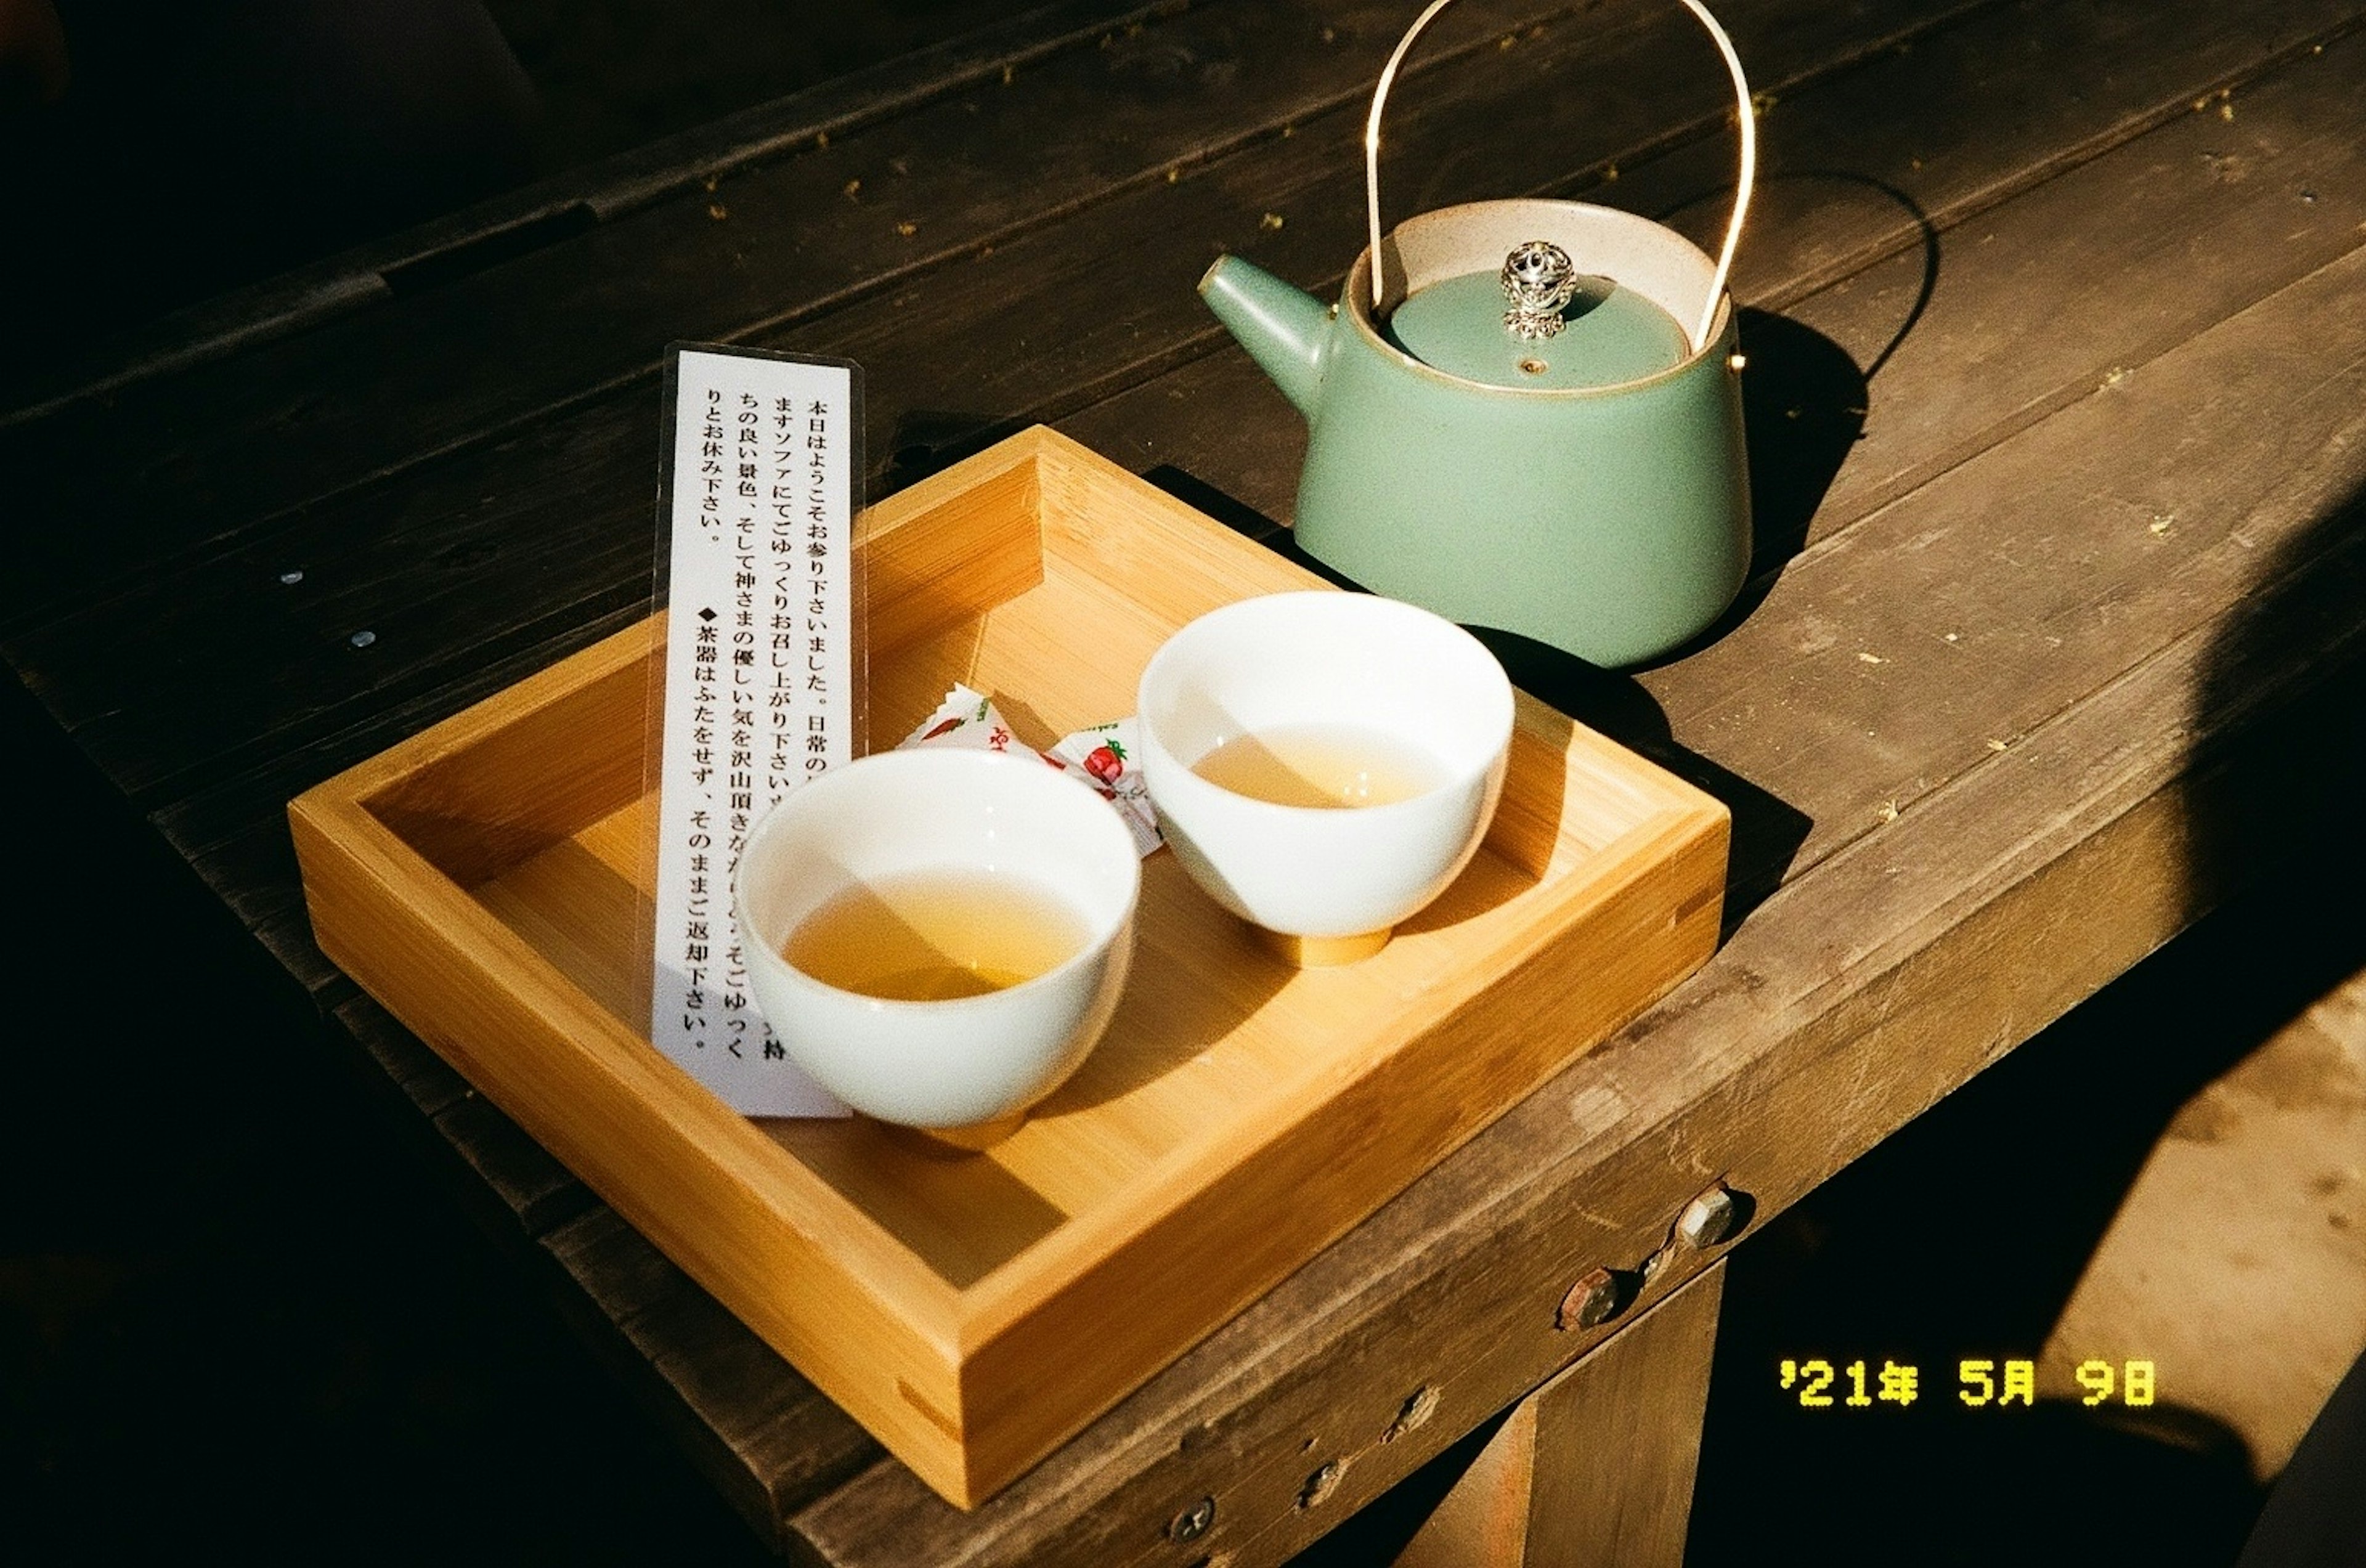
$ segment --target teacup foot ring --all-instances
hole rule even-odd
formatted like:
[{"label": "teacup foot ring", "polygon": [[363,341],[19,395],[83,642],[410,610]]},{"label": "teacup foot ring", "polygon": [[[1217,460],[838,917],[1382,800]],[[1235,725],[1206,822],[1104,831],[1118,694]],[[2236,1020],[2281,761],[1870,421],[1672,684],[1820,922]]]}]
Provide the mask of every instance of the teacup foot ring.
[{"label": "teacup foot ring", "polygon": [[1298,936],[1274,931],[1262,927],[1252,927],[1261,943],[1292,966],[1301,968],[1335,967],[1353,964],[1380,953],[1392,937],[1392,929],[1337,937]]},{"label": "teacup foot ring", "polygon": [[930,1127],[881,1122],[892,1134],[909,1142],[923,1152],[940,1156],[980,1153],[994,1147],[1016,1134],[1028,1119],[1023,1111],[1004,1117],[962,1126]]}]

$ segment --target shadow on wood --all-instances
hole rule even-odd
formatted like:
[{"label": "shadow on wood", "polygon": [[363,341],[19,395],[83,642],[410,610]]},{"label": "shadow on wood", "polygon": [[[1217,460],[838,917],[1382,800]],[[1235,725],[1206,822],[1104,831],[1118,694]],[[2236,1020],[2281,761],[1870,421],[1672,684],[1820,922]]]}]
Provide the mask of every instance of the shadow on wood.
[{"label": "shadow on wood", "polygon": [[872,500],[876,501],[910,486],[989,447],[1031,422],[1022,417],[952,410],[910,409],[898,415],[884,446],[884,463],[874,458],[871,481]]},{"label": "shadow on wood", "polygon": [[[1861,437],[1870,400],[1866,376],[1837,344],[1809,327],[1783,316],[1746,308],[1741,312],[1741,342],[1748,362],[1741,379],[1752,507],[1752,551],[1748,576],[1734,602],[1707,629],[1642,668],[1658,669],[1683,660],[1722,639],[1749,618],[1772,592],[1786,566],[1804,548],[1812,521],[1853,444]],[[1903,332],[1883,352],[1884,358],[1902,341]]]},{"label": "shadow on wood", "polygon": [[[1562,713],[1674,773],[1721,801],[1732,814],[1733,832],[1722,923],[1727,933],[1775,886],[1813,825],[1811,818],[1761,786],[1675,742],[1661,705],[1632,675],[1599,668],[1553,647],[1511,633],[1474,626],[1473,632],[1495,653],[1515,684]],[[1263,543],[1294,563],[1344,588],[1358,590],[1359,585],[1297,547],[1288,530],[1213,486],[1173,466],[1160,466],[1143,477],[1206,514]],[[1818,334],[1796,328],[1846,364],[1846,356]],[[1819,499],[1831,476],[1828,470],[1814,490]],[[1850,395],[1835,384],[1831,395],[1843,399]]]},{"label": "shadow on wood", "polygon": [[[2214,1568],[2231,1560],[2260,1501],[2243,1439],[2223,1423],[2180,1404],[2175,1359],[2158,1365],[2158,1404],[2147,1408],[2047,1396],[2067,1369],[2040,1361],[2032,1405],[1966,1404],[1961,1361],[2038,1358],[2137,1173],[2183,1105],[2353,967],[2360,954],[2355,925],[2327,924],[2282,882],[2231,905],[2012,1054],[1771,1224],[1733,1258],[1694,1518],[1693,1568],[1765,1561],[1769,1530],[1828,1565],[2015,1562],[2043,1568],[2106,1561]],[[1920,1369],[1916,1401],[1847,1407],[1849,1364],[1863,1359],[1870,1387],[1887,1360]],[[1779,1383],[1782,1361],[1833,1363],[1832,1405],[1807,1409]],[[2203,1299],[2186,1310],[2207,1315],[2224,1303]],[[2259,1347],[2263,1371],[2278,1352]]]},{"label": "shadow on wood", "polygon": [[1785,871],[1813,827],[1812,819],[1761,786],[1676,741],[1658,701],[1633,675],[1602,669],[1532,639],[1483,628],[1477,634],[1496,654],[1516,685],[1594,730],[1659,764],[1720,800],[1732,814],[1733,837],[1722,921],[1727,934],[1780,882]]}]

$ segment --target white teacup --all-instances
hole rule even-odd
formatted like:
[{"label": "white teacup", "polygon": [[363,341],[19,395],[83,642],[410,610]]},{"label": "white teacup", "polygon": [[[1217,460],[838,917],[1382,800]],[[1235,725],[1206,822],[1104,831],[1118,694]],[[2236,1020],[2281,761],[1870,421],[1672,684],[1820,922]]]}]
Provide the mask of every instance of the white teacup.
[{"label": "white teacup", "polygon": [[[1029,757],[963,749],[879,753],[817,778],[789,795],[751,831],[735,878],[735,902],[753,997],[793,1061],[851,1107],[881,1121],[922,1128],[960,1145],[979,1148],[1015,1129],[1026,1110],[1055,1089],[1082,1063],[1113,1015],[1130,963],[1140,874],[1138,854],[1120,817],[1090,789]],[[873,919],[932,876],[1037,894],[1066,908],[1081,946],[1043,972],[1002,988],[950,999],[896,999],[825,982],[789,961],[783,950],[816,940],[807,921],[868,901]],[[903,929],[924,921],[907,907],[893,916]]]},{"label": "white teacup", "polygon": [[[1144,776],[1168,842],[1191,877],[1225,908],[1281,939],[1275,945],[1301,964],[1346,963],[1379,951],[1393,929],[1443,893],[1474,855],[1501,795],[1513,723],[1513,689],[1495,658],[1469,633],[1434,614],[1400,602],[1359,593],[1317,591],[1248,599],[1204,615],[1182,628],[1155,654],[1141,681],[1137,706]],[[1214,752],[1278,737],[1318,738],[1326,729],[1352,743],[1369,737],[1383,762],[1390,754],[1414,761],[1403,798],[1342,808],[1260,798],[1212,782],[1195,769],[1222,772]],[[1360,775],[1314,775],[1341,763],[1333,756],[1301,769],[1321,788]],[[1288,773],[1302,765],[1279,754],[1267,761]]]}]

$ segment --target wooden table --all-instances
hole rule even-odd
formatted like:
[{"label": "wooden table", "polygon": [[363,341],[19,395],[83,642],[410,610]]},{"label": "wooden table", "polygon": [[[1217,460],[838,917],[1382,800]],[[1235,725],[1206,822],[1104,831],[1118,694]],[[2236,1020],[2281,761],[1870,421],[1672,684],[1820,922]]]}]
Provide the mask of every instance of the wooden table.
[{"label": "wooden table", "polygon": [[[1192,281],[1220,250],[1330,290],[1362,243],[1357,163],[1364,97],[1410,4],[1072,1],[286,278],[10,389],[0,440],[14,560],[0,598],[0,643],[51,716],[261,942],[330,1028],[500,1203],[593,1336],[768,1540],[828,1563],[1276,1563],[1506,1405],[1522,1403],[1406,1561],[1476,1560],[1673,1562],[1681,1550],[1721,1252],[1670,1240],[1687,1201],[1722,1179],[1764,1221],[2262,872],[2343,823],[2366,775],[2359,635],[2366,626],[2366,7],[2350,1],[1725,1],[1759,96],[1766,175],[1739,266],[1759,524],[1758,573],[1719,636],[1639,675],[1523,668],[1538,693],[1727,800],[1737,823],[1727,942],[1707,967],[1001,1495],[966,1516],[940,1502],[322,959],[310,940],[282,809],[298,791],[645,613],[664,344],[694,338],[853,356],[867,366],[877,492],[1043,420],[1261,538],[1288,524],[1303,428],[1193,299]],[[1403,82],[1389,160],[1407,210],[1515,191],[1583,195],[1712,233],[1732,177],[1725,86],[1690,18],[1660,3],[1464,0]],[[1560,1327],[1572,1285],[1605,1268],[1623,1288],[1608,1322]]]}]

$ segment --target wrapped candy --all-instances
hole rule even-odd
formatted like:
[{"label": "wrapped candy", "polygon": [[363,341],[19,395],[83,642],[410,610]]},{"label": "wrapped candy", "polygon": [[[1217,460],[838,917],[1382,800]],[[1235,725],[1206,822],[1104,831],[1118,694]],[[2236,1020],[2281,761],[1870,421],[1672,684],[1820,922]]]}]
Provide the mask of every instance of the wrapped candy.
[{"label": "wrapped candy", "polygon": [[1139,852],[1145,857],[1162,845],[1156,815],[1133,759],[1134,720],[1129,717],[1094,726],[1063,738],[1046,753],[1019,741],[990,697],[957,682],[932,714],[897,748],[949,746],[1034,755],[1057,770],[1073,775],[1111,803],[1127,825]]}]

